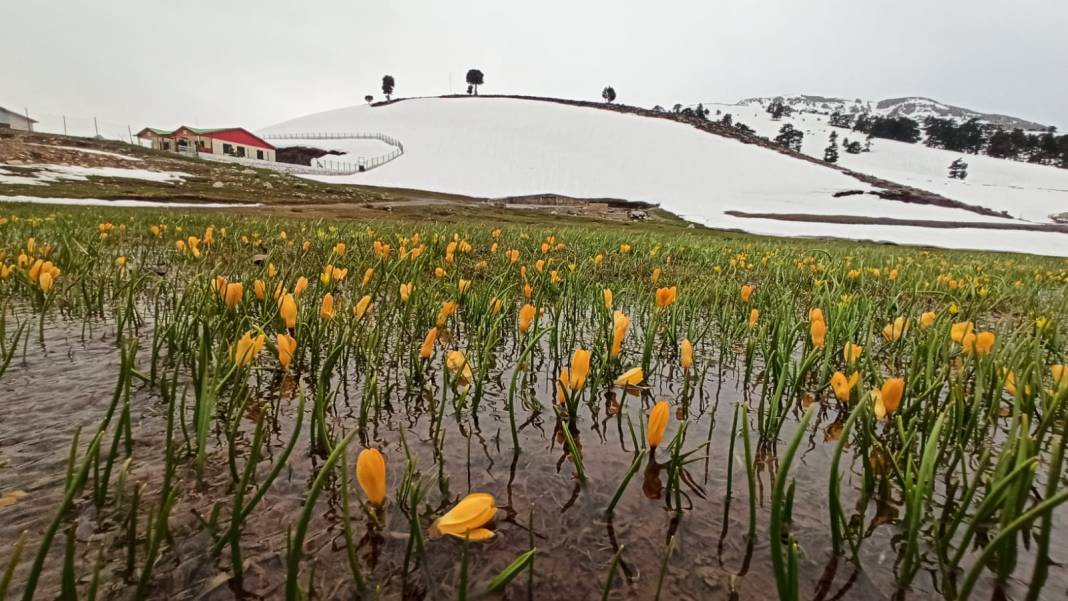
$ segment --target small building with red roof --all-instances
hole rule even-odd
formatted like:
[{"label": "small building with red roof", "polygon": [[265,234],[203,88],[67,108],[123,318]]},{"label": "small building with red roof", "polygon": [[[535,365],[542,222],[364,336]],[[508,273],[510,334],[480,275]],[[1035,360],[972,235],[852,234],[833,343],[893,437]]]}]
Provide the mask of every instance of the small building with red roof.
[{"label": "small building with red roof", "polygon": [[245,129],[237,127],[223,128],[195,128],[187,126],[182,126],[172,131],[146,127],[137,134],[138,138],[149,142],[154,149],[193,154],[203,153],[224,155],[270,161],[276,161],[276,147]]}]

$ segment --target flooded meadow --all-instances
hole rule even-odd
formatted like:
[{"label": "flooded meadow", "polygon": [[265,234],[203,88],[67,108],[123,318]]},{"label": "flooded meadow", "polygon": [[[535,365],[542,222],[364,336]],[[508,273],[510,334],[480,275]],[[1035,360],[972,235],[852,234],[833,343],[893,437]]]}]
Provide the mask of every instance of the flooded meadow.
[{"label": "flooded meadow", "polygon": [[1066,348],[1068,265],[1064,260],[617,226],[565,227],[388,221],[370,223],[232,216],[220,212],[6,206],[0,221],[0,587],[0,598],[341,599],[1047,599],[1066,594],[1068,573],[1059,562],[1068,552],[1063,459],[1068,375]]}]

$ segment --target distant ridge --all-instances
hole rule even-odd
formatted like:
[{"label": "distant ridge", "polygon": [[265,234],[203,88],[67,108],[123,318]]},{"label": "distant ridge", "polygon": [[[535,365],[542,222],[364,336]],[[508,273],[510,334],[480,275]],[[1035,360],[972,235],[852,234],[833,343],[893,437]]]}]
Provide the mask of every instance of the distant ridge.
[{"label": "distant ridge", "polygon": [[797,112],[828,114],[838,111],[844,113],[869,113],[876,115],[891,117],[907,117],[922,123],[928,117],[949,118],[960,121],[966,121],[973,118],[1008,129],[1045,130],[1048,126],[1040,123],[1008,115],[981,112],[940,102],[930,98],[915,96],[885,99],[876,101],[802,94],[791,96],[772,96],[747,98],[735,103],[742,106],[757,106],[766,107],[777,99]]}]

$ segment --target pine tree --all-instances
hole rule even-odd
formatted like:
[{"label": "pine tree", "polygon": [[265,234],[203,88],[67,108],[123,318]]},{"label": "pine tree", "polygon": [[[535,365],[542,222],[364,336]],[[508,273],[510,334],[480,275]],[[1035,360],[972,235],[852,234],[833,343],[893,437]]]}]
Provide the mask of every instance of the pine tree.
[{"label": "pine tree", "polygon": [[861,144],[857,141],[850,141],[852,142],[847,142],[844,146],[846,152],[850,154],[858,154],[862,152],[862,148]]},{"label": "pine tree", "polygon": [[794,128],[792,124],[786,122],[779,131],[779,135],[773,140],[783,146],[791,149],[800,153],[803,139],[803,132]]},{"label": "pine tree", "polygon": [[1015,153],[1012,144],[1013,139],[1011,134],[999,128],[990,136],[986,152],[990,156],[997,158],[1015,158]]},{"label": "pine tree", "polygon": [[962,180],[966,179],[968,165],[964,162],[962,158],[958,158],[949,166],[949,179],[958,179]]},{"label": "pine tree", "polygon": [[616,92],[612,86],[606,86],[602,91],[602,99],[604,99],[606,103],[612,103],[616,98]]},{"label": "pine tree", "polygon": [[870,152],[872,144],[873,137],[870,133],[866,138],[865,143],[863,148],[863,152]]},{"label": "pine tree", "polygon": [[823,160],[830,163],[837,163],[839,156],[837,138],[837,132],[832,131],[829,137],[829,145],[825,148]]},{"label": "pine tree", "polygon": [[838,111],[834,111],[829,118],[829,125],[833,127],[849,128],[852,127],[852,116],[849,114],[844,114]]},{"label": "pine tree", "polygon": [[366,103],[371,104],[373,101],[373,96],[371,95],[365,95],[364,99]]},{"label": "pine tree", "polygon": [[1039,144],[1042,163],[1052,165],[1058,163],[1060,151],[1056,136],[1056,126],[1050,126],[1044,134],[1040,138]]},{"label": "pine tree", "polygon": [[771,116],[772,120],[779,121],[787,110],[780,100],[775,100],[770,104],[766,110]]},{"label": "pine tree", "polygon": [[731,113],[727,113],[722,116],[719,122],[726,126],[731,126],[733,123],[733,118]]}]

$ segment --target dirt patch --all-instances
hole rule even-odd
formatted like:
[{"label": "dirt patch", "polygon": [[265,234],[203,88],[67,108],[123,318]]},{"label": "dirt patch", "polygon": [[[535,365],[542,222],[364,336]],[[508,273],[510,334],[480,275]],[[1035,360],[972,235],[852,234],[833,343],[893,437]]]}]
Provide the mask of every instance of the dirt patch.
[{"label": "dirt patch", "polygon": [[934,206],[964,210],[986,216],[1013,218],[1007,211],[997,211],[951,199],[924,190],[902,185],[865,174],[845,169],[840,169],[844,172],[859,180],[881,189],[867,192],[884,199],[914,204]]},{"label": "dirt patch", "polygon": [[320,148],[305,146],[290,146],[276,148],[276,158],[277,162],[302,165],[310,165],[312,160],[320,158],[324,156],[331,155],[339,156],[345,153],[335,150],[325,150]]},{"label": "dirt patch", "polygon": [[650,209],[658,207],[659,204],[611,198],[578,198],[556,194],[537,194],[535,195],[512,196],[492,199],[492,201],[512,205],[564,206],[575,206],[600,205],[607,208],[624,209]]}]

